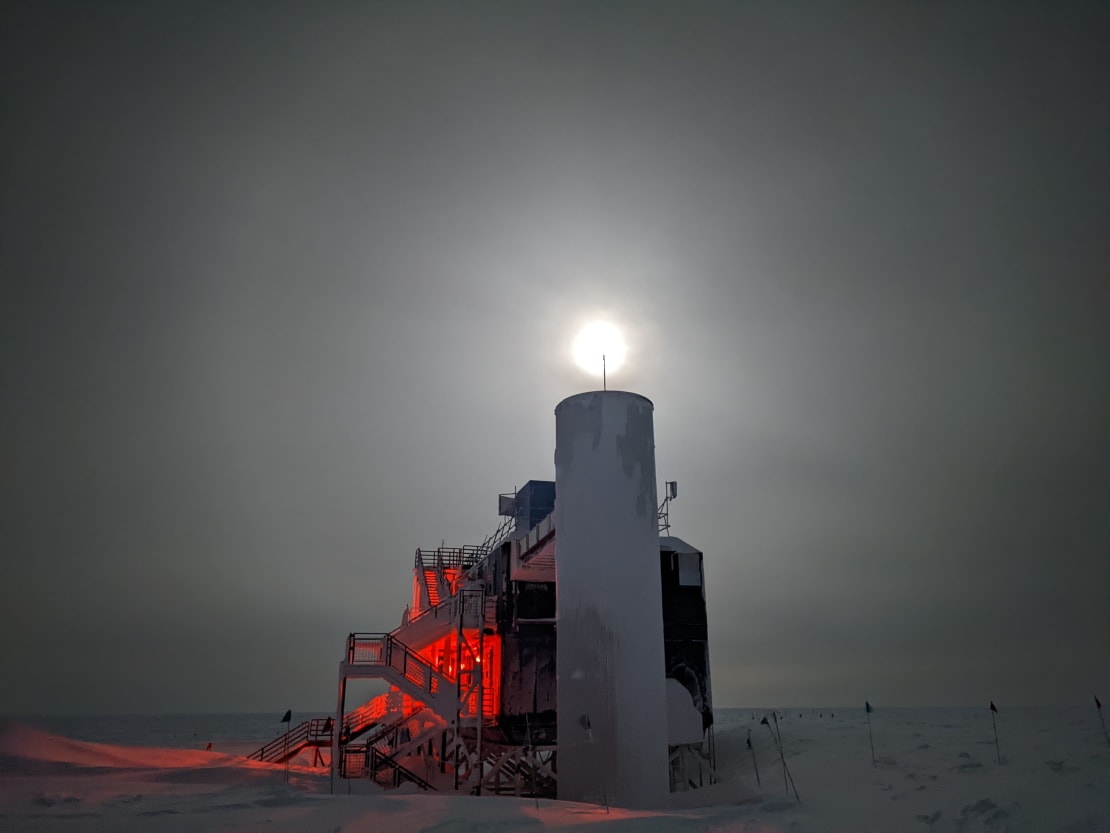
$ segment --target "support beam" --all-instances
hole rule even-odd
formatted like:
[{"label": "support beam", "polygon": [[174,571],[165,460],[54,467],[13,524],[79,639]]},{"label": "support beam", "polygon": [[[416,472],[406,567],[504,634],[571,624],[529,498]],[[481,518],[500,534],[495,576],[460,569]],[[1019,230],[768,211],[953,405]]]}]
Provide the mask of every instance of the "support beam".
[{"label": "support beam", "polygon": [[342,732],[345,712],[345,694],[347,682],[347,678],[344,673],[346,662],[342,662],[340,666],[337,705],[337,709],[332,731],[331,750],[331,775],[333,780],[339,773],[340,741],[340,736]]}]

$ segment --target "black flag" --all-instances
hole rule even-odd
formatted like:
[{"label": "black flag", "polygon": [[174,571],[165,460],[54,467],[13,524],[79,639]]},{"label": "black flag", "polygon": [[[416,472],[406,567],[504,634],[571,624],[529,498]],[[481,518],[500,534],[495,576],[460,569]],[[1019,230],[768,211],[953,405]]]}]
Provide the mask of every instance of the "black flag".
[{"label": "black flag", "polygon": [[1102,708],[1102,704],[1096,694],[1094,698],[1096,705],[1096,707],[1100,712]]},{"label": "black flag", "polygon": [[287,710],[282,718],[280,722],[285,723],[291,723],[291,710]]},{"label": "black flag", "polygon": [[870,701],[865,701],[865,709],[866,713],[871,713],[873,710],[873,708],[869,702]]},{"label": "black flag", "polygon": [[998,712],[998,710],[992,700],[990,703],[990,711],[996,713]]}]

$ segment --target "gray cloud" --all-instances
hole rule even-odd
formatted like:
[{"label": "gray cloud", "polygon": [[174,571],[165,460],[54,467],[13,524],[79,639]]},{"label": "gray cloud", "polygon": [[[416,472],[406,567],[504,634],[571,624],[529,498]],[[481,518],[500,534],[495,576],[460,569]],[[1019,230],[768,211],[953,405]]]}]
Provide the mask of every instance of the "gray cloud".
[{"label": "gray cloud", "polygon": [[1110,685],[1110,571],[1107,226],[1107,10],[1094,3],[891,8],[711,4],[386,6],[34,4],[3,7],[2,370],[2,613],[0,711],[145,711],[329,708],[345,633],[392,628],[408,600],[413,548],[480,541],[496,524],[494,496],[530,478],[552,477],[553,404],[591,385],[566,357],[576,324],[604,312],[628,329],[632,359],[614,381],[656,401],[659,476],[682,481],[674,531],[706,551],[714,682],[718,703],[891,702],[1068,702]]}]

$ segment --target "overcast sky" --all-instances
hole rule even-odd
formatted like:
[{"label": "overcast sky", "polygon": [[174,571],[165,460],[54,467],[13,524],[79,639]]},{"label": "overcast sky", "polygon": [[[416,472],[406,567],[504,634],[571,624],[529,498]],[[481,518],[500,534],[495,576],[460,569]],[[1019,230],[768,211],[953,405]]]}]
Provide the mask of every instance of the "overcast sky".
[{"label": "overcast sky", "polygon": [[554,405],[565,396],[597,386],[568,357],[576,327],[595,316],[620,323],[630,341],[629,363],[609,381],[655,401],[659,478],[680,481],[672,531],[705,551],[714,693],[717,705],[1070,703],[1110,696],[1110,5],[1105,3],[590,3],[2,3],[0,394],[0,713],[330,710],[347,632],[391,630],[409,599],[414,548],[479,542],[497,525],[496,496],[530,479],[553,479]]}]

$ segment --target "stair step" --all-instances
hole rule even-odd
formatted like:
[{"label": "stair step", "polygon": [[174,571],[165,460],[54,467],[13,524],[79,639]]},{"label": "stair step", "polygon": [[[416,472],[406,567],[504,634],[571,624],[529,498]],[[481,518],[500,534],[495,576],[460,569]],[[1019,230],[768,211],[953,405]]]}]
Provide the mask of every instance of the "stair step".
[{"label": "stair step", "polygon": [[424,572],[425,581],[428,591],[430,606],[435,608],[439,603],[439,590],[437,577],[435,569],[425,569]]}]

